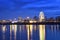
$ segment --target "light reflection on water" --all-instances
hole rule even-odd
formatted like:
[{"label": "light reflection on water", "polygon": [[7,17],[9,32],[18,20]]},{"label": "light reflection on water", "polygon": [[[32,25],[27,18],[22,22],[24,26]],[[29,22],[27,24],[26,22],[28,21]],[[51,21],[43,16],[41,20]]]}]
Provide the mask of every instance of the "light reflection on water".
[{"label": "light reflection on water", "polygon": [[12,40],[12,30],[14,33],[14,40],[16,40],[16,35],[17,29],[17,25],[10,25],[10,40]]},{"label": "light reflection on water", "polygon": [[45,25],[39,25],[39,38],[40,36],[39,40],[45,40]]},{"label": "light reflection on water", "polygon": [[5,25],[0,25],[0,39],[3,40],[60,40],[59,36],[60,37],[59,27],[60,29],[59,25],[45,25],[47,26],[43,25],[44,26],[40,25],[39,26],[33,25],[7,25],[9,26]]}]

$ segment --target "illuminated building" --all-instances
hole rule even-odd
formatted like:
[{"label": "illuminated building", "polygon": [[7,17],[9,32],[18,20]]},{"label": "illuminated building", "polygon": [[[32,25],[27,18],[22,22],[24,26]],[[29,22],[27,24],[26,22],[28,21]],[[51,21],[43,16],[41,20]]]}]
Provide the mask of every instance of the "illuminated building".
[{"label": "illuminated building", "polygon": [[[45,40],[45,25],[39,25],[39,33],[40,39],[38,40]],[[43,22],[45,18],[44,17],[44,13],[41,11],[39,15],[39,22]]]}]

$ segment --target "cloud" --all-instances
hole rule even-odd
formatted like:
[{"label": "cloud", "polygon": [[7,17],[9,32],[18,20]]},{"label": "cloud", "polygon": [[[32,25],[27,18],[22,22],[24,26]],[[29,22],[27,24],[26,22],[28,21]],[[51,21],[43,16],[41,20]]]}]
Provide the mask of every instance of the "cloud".
[{"label": "cloud", "polygon": [[[7,19],[7,16],[12,18],[13,17],[18,17],[20,14],[20,16],[25,16],[23,17],[27,16],[31,16],[33,17],[35,15],[39,15],[39,13],[41,10],[45,12],[45,14],[47,14],[52,13],[49,15],[53,14],[57,14],[58,13],[59,15],[60,11],[60,0],[0,0],[0,17],[3,17],[4,19],[4,15]],[[7,15],[6,16],[6,14],[7,14]],[[24,14],[25,15],[23,15],[23,14]],[[32,15],[32,14],[33,14],[34,15]]]}]

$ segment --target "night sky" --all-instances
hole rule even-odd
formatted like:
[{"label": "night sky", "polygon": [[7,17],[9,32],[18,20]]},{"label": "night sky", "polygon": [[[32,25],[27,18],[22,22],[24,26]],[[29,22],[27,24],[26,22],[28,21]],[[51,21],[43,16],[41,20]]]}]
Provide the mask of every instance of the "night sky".
[{"label": "night sky", "polygon": [[39,16],[40,11],[43,11],[45,15],[45,16],[50,17],[55,17],[60,15],[60,0],[0,0],[0,19],[12,19],[16,17],[17,19],[20,15],[20,17],[25,18],[28,16],[31,18],[35,16]]}]

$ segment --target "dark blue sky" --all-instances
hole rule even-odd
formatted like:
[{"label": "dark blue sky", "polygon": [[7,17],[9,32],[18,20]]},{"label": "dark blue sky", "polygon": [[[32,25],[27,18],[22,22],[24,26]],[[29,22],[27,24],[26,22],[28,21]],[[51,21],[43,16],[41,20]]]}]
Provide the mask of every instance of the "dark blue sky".
[{"label": "dark blue sky", "polygon": [[52,17],[59,16],[60,14],[60,0],[0,0],[0,19],[11,19],[16,17],[16,18],[20,16],[20,17],[24,18],[28,16],[32,18],[32,17],[37,16],[39,16],[39,12],[42,11],[43,11],[46,16],[48,17]]}]

